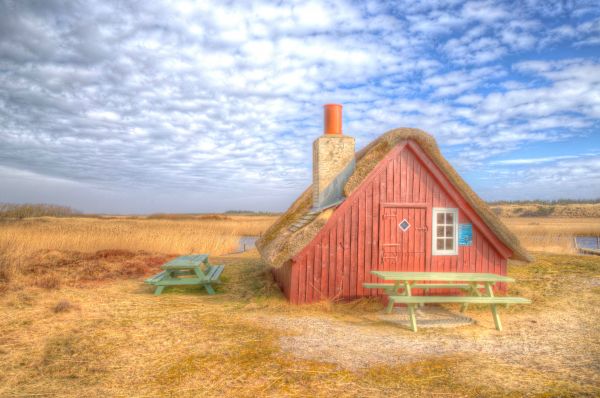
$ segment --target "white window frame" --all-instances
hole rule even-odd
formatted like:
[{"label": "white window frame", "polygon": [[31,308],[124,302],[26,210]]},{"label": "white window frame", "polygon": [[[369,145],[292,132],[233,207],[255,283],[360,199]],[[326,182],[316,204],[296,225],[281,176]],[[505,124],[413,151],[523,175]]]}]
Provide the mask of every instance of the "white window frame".
[{"label": "white window frame", "polygon": [[[433,215],[432,230],[432,255],[458,255],[458,208],[433,208],[432,215]],[[453,213],[454,242],[453,249],[447,250],[448,249],[440,250],[437,249],[437,215],[440,213]]]}]

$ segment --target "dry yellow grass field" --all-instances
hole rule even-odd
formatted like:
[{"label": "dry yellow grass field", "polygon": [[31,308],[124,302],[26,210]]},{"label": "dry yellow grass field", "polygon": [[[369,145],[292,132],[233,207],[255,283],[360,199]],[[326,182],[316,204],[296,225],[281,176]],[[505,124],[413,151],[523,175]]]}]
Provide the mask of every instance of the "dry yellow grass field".
[{"label": "dry yellow grass field", "polygon": [[[273,282],[268,269],[254,250],[243,254],[216,256],[234,250],[239,236],[260,234],[274,218],[251,216],[207,219],[81,218],[44,218],[0,223],[0,396],[72,396],[183,397],[334,396],[461,396],[598,396],[600,392],[600,327],[600,257],[537,253],[534,264],[510,264],[509,274],[517,279],[510,293],[534,299],[532,306],[517,306],[500,310],[505,330],[496,332],[488,308],[476,307],[467,311],[477,324],[458,328],[423,328],[417,334],[381,318],[381,302],[364,300],[350,303],[325,303],[301,307],[288,305]],[[212,297],[199,288],[171,288],[157,298],[142,281],[174,255],[202,251],[213,254],[211,261],[224,263],[223,283]],[[542,231],[550,236],[560,227],[537,219],[508,225],[522,237]]]}]

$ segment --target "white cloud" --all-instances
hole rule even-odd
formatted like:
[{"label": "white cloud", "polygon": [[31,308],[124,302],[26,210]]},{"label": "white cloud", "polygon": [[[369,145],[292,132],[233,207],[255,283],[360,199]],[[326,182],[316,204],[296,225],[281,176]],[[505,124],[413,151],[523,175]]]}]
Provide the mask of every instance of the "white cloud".
[{"label": "white cloud", "polygon": [[504,72],[499,68],[495,67],[484,67],[482,68],[475,68],[467,71],[461,70],[457,70],[443,74],[438,74],[428,77],[423,80],[426,86],[430,86],[435,89],[433,95],[437,97],[453,96],[464,93],[466,91],[482,86],[485,81],[491,79],[496,79],[503,76]]},{"label": "white cloud", "polygon": [[93,119],[109,121],[118,121],[120,120],[120,116],[116,112],[106,111],[87,111],[87,116]]},{"label": "white cloud", "polygon": [[470,105],[474,105],[480,103],[483,99],[484,97],[480,95],[474,94],[469,94],[458,97],[455,101],[460,104]]},{"label": "white cloud", "polygon": [[[102,189],[185,192],[196,188],[210,191],[212,207],[219,205],[219,195],[238,197],[260,191],[262,207],[281,208],[310,181],[311,142],[321,131],[321,103],[342,101],[345,105],[345,128],[362,146],[387,129],[402,126],[419,127],[435,135],[460,167],[479,166],[495,155],[505,154],[531,142],[551,142],[592,133],[600,117],[598,59],[585,54],[549,62],[543,48],[574,42],[594,45],[598,25],[591,11],[527,5],[522,9],[498,2],[372,2],[363,4],[340,0],[324,2],[156,2],[49,3],[43,11],[26,2],[16,2],[10,13],[0,5],[0,100],[0,166],[92,185]],[[574,20],[560,18],[564,14],[572,13]]]},{"label": "white cloud", "polygon": [[468,20],[478,20],[485,23],[489,23],[509,18],[511,15],[502,6],[495,4],[492,1],[478,2],[467,2],[464,6],[461,13],[462,17]]},{"label": "white cloud", "polygon": [[517,69],[537,72],[552,82],[548,85],[529,88],[511,90],[504,93],[495,93],[488,95],[479,108],[487,115],[496,114],[495,119],[523,117],[533,118],[546,117],[573,112],[577,113],[587,119],[597,118],[597,109],[600,104],[600,98],[597,94],[597,89],[600,84],[600,65],[592,62],[553,63],[548,62],[531,62],[517,65]]},{"label": "white cloud", "polygon": [[537,163],[527,164],[527,168],[520,170],[493,170],[491,174],[496,178],[497,186],[501,186],[505,193],[504,195],[490,188],[487,195],[492,198],[507,197],[506,190],[510,190],[512,199],[537,198],[541,199],[578,198],[600,198],[600,155],[588,155],[588,156],[558,157],[554,160],[543,161]]},{"label": "white cloud", "polygon": [[544,163],[553,162],[558,160],[571,159],[576,159],[580,156],[566,155],[563,156],[555,156],[536,158],[507,159],[505,160],[492,161],[490,164],[497,165],[534,165]]}]

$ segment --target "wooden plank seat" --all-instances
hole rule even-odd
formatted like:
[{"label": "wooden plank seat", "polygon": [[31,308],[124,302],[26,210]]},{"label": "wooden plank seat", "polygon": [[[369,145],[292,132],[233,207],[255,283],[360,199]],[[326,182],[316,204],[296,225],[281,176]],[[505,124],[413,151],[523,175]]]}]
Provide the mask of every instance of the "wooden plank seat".
[{"label": "wooden plank seat", "polygon": [[150,284],[158,286],[167,286],[188,285],[197,285],[215,283],[219,283],[218,278],[201,280],[200,278],[192,277],[188,278],[165,278],[159,281]]},{"label": "wooden plank seat", "polygon": [[[216,294],[211,284],[216,283],[220,283],[220,277],[224,269],[224,265],[212,265],[208,263],[208,255],[203,254],[199,255],[192,255],[179,257],[164,264],[161,267],[163,271],[145,280],[145,283],[156,286],[155,295],[160,295],[166,286],[189,285],[199,285],[204,287],[209,294]],[[204,264],[204,270],[200,266]]]},{"label": "wooden plank seat", "polygon": [[[475,287],[475,289],[483,289],[486,287],[481,284],[455,283],[412,283],[410,288],[423,289],[426,296],[429,294],[431,289],[454,289],[452,288],[460,289],[464,291],[469,291]],[[389,295],[394,295],[400,289],[405,289],[405,285],[398,285],[395,291],[395,284],[387,283],[363,283],[363,288],[376,289],[383,289]],[[425,305],[423,302],[421,306]],[[465,305],[464,309],[466,309]]]},{"label": "wooden plank seat", "polygon": [[491,308],[495,324],[497,330],[503,330],[497,310],[497,304],[530,304],[531,300],[519,297],[491,296],[424,296],[392,295],[387,297],[389,301],[386,312],[391,313],[394,304],[405,304],[408,306],[411,324],[411,329],[416,332],[417,328],[414,307],[421,304],[437,304],[456,303],[463,304],[461,312],[465,309],[467,304],[488,304]]},{"label": "wooden plank seat", "polygon": [[478,297],[444,296],[389,296],[388,298],[396,303],[407,304],[416,304],[423,303],[427,304],[436,303],[484,304],[530,304],[531,300],[519,297],[510,297],[500,296],[490,297],[484,296]]},{"label": "wooden plank seat", "polygon": [[163,271],[145,280],[145,283],[150,284],[154,284],[162,280],[165,276],[167,272],[165,271]]},{"label": "wooden plank seat", "polygon": [[[411,288],[424,289],[441,289],[456,288],[464,290],[468,290],[471,289],[472,285],[467,283],[461,284],[427,283],[415,283],[411,284]],[[395,285],[391,283],[363,283],[363,288],[374,289],[393,289]],[[478,289],[482,289],[486,286],[479,284],[477,286]],[[405,285],[400,285],[399,288],[403,289]]]},{"label": "wooden plank seat", "polygon": [[208,267],[210,268],[206,274],[206,276],[207,280],[212,281],[210,282],[219,280],[219,278],[224,269],[224,265],[212,265]]}]

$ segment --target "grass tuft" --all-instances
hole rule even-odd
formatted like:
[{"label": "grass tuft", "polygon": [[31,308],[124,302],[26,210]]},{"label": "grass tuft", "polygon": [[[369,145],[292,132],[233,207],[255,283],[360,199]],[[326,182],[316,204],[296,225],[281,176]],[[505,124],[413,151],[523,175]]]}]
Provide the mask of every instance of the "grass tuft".
[{"label": "grass tuft", "polygon": [[56,382],[68,383],[64,387],[79,385],[93,385],[98,383],[106,369],[103,363],[106,357],[106,353],[101,351],[92,336],[87,336],[79,331],[74,331],[63,335],[51,337],[46,342],[40,363],[37,368],[38,372],[43,375],[52,379]]},{"label": "grass tuft", "polygon": [[35,279],[34,285],[41,288],[49,290],[56,290],[60,289],[61,283],[61,278],[57,275],[52,274],[48,275],[41,276]]},{"label": "grass tuft", "polygon": [[56,313],[61,313],[68,312],[75,308],[75,306],[69,301],[65,299],[61,299],[53,308],[53,312]]}]

